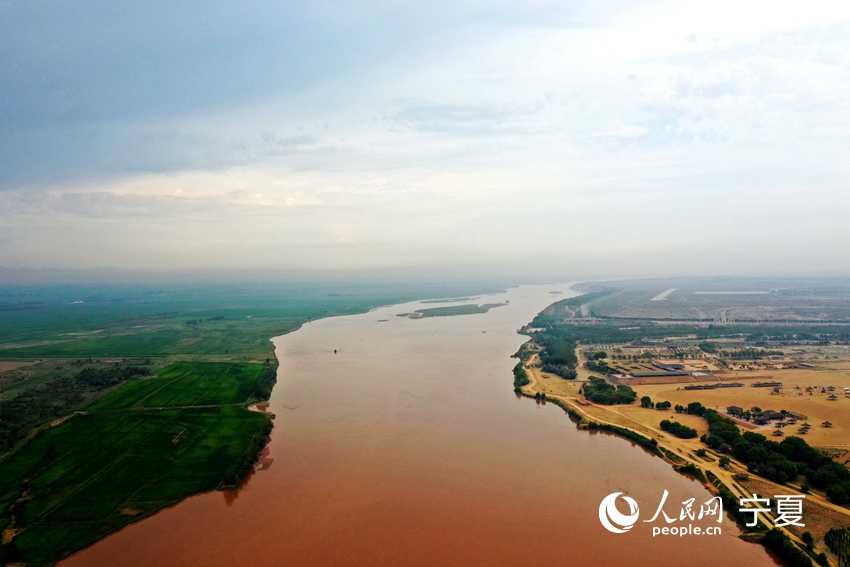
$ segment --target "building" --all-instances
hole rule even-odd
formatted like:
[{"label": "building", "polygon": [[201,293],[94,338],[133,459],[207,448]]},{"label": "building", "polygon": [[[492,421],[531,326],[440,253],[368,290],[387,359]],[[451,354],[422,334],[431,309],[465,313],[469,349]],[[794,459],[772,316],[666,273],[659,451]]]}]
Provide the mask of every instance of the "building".
[{"label": "building", "polygon": [[763,425],[767,424],[771,421],[776,420],[782,420],[786,417],[781,412],[777,412],[772,410],[764,410],[759,414],[753,417],[753,422],[758,425]]},{"label": "building", "polygon": [[744,411],[743,408],[736,406],[728,406],[726,409],[729,414],[737,417],[742,415]]}]

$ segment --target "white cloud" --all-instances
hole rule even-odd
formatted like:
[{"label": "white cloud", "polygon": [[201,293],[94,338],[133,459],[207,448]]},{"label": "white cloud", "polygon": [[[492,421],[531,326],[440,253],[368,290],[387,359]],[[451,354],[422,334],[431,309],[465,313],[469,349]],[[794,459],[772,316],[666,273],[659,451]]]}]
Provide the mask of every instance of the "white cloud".
[{"label": "white cloud", "polygon": [[571,11],[555,6],[512,23],[510,16],[463,19],[419,37],[416,49],[389,50],[368,64],[342,71],[299,90],[254,97],[239,104],[205,106],[175,115],[103,121],[103,133],[80,141],[80,153],[100,155],[101,174],[57,183],[36,181],[0,192],[0,264],[18,266],[72,265],[246,267],[308,268],[517,261],[530,257],[552,262],[598,259],[641,271],[661,255],[695,272],[775,270],[777,253],[784,253],[786,267],[845,270],[847,229],[850,127],[850,6],[842,3],[722,2],[700,5],[690,2],[656,2],[588,16],[591,25],[569,25]]}]

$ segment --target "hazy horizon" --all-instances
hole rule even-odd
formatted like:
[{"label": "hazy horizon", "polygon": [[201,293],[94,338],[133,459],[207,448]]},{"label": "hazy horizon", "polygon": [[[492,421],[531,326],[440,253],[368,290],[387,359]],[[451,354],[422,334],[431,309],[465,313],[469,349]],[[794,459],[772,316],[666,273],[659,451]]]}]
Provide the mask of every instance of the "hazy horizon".
[{"label": "hazy horizon", "polygon": [[258,2],[237,4],[150,2],[113,5],[91,2],[6,4],[0,11],[0,265],[8,269],[118,269],[136,273],[369,274],[449,274],[473,277],[576,279],[671,275],[850,276],[850,206],[848,145],[850,130],[850,4],[823,2],[719,2],[697,7],[691,2],[463,2],[416,4],[373,2],[351,6],[322,2]]}]

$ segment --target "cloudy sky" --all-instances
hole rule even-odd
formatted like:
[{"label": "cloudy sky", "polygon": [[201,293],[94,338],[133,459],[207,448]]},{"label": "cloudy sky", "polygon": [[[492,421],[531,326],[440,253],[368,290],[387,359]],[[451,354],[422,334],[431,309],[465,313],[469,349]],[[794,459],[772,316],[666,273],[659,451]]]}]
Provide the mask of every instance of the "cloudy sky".
[{"label": "cloudy sky", "polygon": [[850,274],[850,2],[762,1],[452,1],[276,2],[128,2],[12,0],[0,4],[0,267],[292,270],[535,265],[603,274]]}]

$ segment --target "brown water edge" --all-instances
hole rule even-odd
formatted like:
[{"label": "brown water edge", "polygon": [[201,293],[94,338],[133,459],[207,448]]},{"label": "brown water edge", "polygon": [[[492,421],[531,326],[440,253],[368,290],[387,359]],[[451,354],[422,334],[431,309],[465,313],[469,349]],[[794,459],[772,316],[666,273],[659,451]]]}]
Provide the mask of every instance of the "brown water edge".
[{"label": "brown water edge", "polygon": [[517,398],[512,391],[511,355],[525,339],[514,332],[553,300],[550,291],[568,292],[569,285],[517,287],[486,301],[511,303],[485,314],[413,320],[394,316],[423,307],[419,302],[383,309],[360,315],[319,320],[274,340],[280,367],[269,410],[277,416],[269,451],[274,464],[252,474],[238,491],[201,494],[126,528],[63,562],[63,566],[106,565],[125,566],[276,566],[595,565],[776,565],[762,547],[739,540],[736,526],[726,518],[721,536],[651,537],[650,525],[640,522],[626,534],[611,534],[598,523],[598,503],[611,492],[625,492],[641,504],[641,520],[651,518],[665,488],[670,491],[667,513],[678,513],[676,504],[694,496],[701,503],[711,496],[700,484],[674,472],[668,464],[621,438],[578,430],[559,407]]}]

